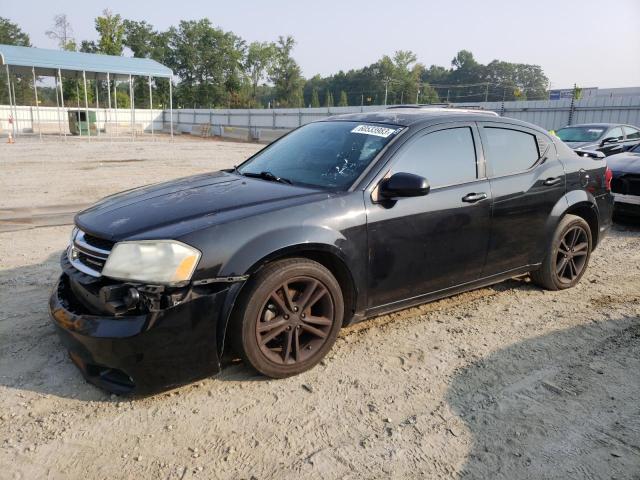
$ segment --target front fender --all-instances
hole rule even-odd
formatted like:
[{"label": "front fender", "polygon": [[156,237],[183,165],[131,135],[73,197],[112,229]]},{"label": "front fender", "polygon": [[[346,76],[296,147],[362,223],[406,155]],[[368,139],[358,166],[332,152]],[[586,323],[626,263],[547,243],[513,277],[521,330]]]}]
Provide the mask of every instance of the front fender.
[{"label": "front fender", "polygon": [[220,269],[221,276],[243,273],[241,274],[251,273],[255,265],[274,256],[278,256],[280,251],[291,250],[317,249],[331,252],[338,256],[344,261],[347,257],[340,247],[346,244],[347,240],[341,232],[326,228],[313,225],[307,226],[291,226],[270,231],[251,239],[237,249],[234,253]]}]

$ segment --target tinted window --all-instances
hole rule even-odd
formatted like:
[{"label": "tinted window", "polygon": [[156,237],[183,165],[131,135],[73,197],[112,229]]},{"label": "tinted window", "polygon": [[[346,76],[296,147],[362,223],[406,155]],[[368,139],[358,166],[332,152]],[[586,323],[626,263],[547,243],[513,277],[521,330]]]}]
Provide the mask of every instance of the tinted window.
[{"label": "tinted window", "polygon": [[556,135],[562,140],[566,142],[586,142],[595,141],[602,137],[606,129],[605,127],[593,126],[587,126],[583,127],[566,127],[556,131]]},{"label": "tinted window", "polygon": [[617,139],[618,140],[623,140],[623,135],[622,128],[620,127],[615,127],[606,133],[606,138],[610,138],[613,137]]},{"label": "tinted window", "polygon": [[627,140],[640,140],[640,131],[636,129],[629,127],[624,127],[626,132]]},{"label": "tinted window", "polygon": [[494,177],[506,175],[521,172],[529,169],[538,161],[539,155],[536,139],[534,135],[520,131],[502,128],[484,127],[484,130],[487,141],[486,151],[489,164]]},{"label": "tinted window", "polygon": [[425,177],[430,183],[431,187],[450,185],[476,180],[476,160],[475,149],[471,129],[466,127],[438,131],[427,134],[409,144],[398,153],[398,159],[393,168],[393,172],[404,172],[416,174]]},{"label": "tinted window", "polygon": [[395,125],[340,121],[323,121],[305,125],[267,147],[242,165],[239,169],[240,173],[255,175],[265,173],[288,180],[295,184],[301,184],[329,188],[348,188],[364,170],[380,151],[402,128]]}]

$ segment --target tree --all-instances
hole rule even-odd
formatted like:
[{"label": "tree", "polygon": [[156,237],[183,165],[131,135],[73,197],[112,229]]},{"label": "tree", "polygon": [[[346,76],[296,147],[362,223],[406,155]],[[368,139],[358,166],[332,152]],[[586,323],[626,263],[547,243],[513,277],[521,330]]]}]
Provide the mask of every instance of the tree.
[{"label": "tree", "polygon": [[118,14],[114,14],[108,9],[104,9],[101,16],[95,18],[95,27],[99,35],[99,39],[97,45],[99,52],[105,54],[119,56],[123,54],[123,44],[125,29],[121,16]]},{"label": "tree", "polygon": [[334,106],[334,101],[332,93],[328,90],[327,90],[325,94],[325,107],[330,107]]},{"label": "tree", "polygon": [[0,44],[31,47],[31,45],[29,36],[21,30],[21,29],[17,24],[13,23],[7,18],[0,17]]},{"label": "tree", "polygon": [[253,42],[248,46],[245,64],[245,68],[251,83],[251,88],[252,104],[257,102],[257,89],[260,82],[266,79],[266,75],[274,62],[276,51],[276,47],[274,43],[270,42]]},{"label": "tree", "polygon": [[318,90],[314,88],[312,91],[311,101],[310,105],[313,109],[314,108],[320,107],[320,103],[319,99]]},{"label": "tree", "polygon": [[280,106],[287,107],[298,107],[302,106],[303,98],[303,86],[304,80],[302,76],[300,68],[296,61],[292,58],[291,53],[295,44],[295,40],[290,36],[284,37],[280,36],[276,44],[274,59],[269,72],[269,78],[274,84],[276,100]]},{"label": "tree", "polygon": [[95,41],[82,40],[81,42],[79,51],[85,53],[100,53],[99,48]]},{"label": "tree", "polygon": [[346,92],[343,89],[340,93],[340,98],[338,104],[340,107],[348,106],[348,100]]},{"label": "tree", "polygon": [[178,27],[171,27],[168,33],[168,45],[166,63],[180,79],[177,91],[178,100],[182,105],[207,107],[218,106],[230,107],[243,105],[242,90],[243,65],[246,47],[243,40],[231,32],[226,32],[212,25],[208,18],[196,21],[181,21]]},{"label": "tree", "polygon": [[74,51],[78,48],[73,37],[73,30],[66,14],[58,14],[54,16],[54,25],[51,30],[47,30],[45,33],[49,38],[57,41],[60,49],[68,51]]}]

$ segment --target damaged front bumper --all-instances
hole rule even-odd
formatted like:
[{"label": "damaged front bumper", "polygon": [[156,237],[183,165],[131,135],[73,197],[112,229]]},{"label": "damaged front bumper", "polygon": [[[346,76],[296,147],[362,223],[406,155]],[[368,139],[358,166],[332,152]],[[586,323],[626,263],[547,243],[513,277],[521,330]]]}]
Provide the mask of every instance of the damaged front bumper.
[{"label": "damaged front bumper", "polygon": [[72,359],[88,381],[108,391],[119,394],[146,394],[182,384],[220,372],[220,357],[226,324],[240,283],[222,283],[204,287],[186,286],[179,292],[176,300],[176,292],[151,295],[140,288],[143,299],[136,308],[117,314],[112,313],[114,302],[99,293],[98,287],[83,284],[65,272],[54,288],[49,301],[50,314],[58,332]]}]

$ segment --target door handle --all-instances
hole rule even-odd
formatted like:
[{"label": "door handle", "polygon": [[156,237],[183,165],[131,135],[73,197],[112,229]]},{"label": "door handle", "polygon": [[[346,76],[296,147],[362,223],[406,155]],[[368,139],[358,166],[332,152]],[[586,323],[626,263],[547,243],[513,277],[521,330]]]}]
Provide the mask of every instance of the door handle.
[{"label": "door handle", "polygon": [[470,193],[466,195],[462,198],[462,201],[468,203],[474,203],[487,198],[487,194],[483,192],[481,193]]},{"label": "door handle", "polygon": [[551,186],[559,184],[562,180],[562,177],[550,177],[543,181],[543,185],[547,186]]}]

